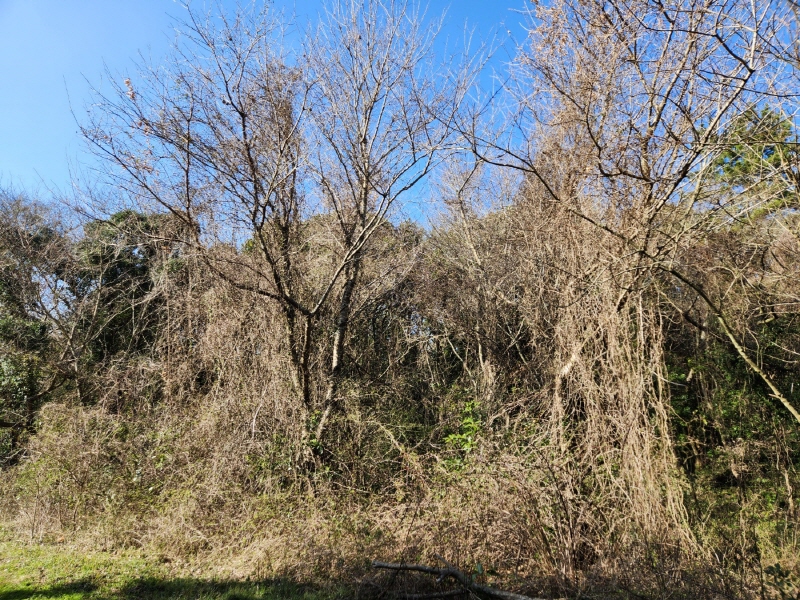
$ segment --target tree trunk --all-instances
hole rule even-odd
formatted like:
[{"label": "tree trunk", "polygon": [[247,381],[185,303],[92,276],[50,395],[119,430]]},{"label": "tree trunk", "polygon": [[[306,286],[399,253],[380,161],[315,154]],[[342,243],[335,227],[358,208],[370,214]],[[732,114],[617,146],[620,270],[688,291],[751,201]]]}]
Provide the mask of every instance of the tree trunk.
[{"label": "tree trunk", "polygon": [[338,404],[336,396],[341,378],[341,369],[344,350],[344,344],[352,310],[352,299],[360,268],[360,256],[354,259],[352,267],[347,269],[345,275],[345,282],[337,316],[332,347],[331,363],[323,406],[323,413],[316,430],[315,436],[317,440],[321,440],[327,421],[332,411],[338,409]]},{"label": "tree trunk", "polygon": [[284,312],[286,323],[286,332],[292,366],[292,383],[295,390],[306,409],[311,409],[311,394],[310,375],[308,361],[310,351],[311,317],[303,315],[302,333],[298,333],[299,326],[297,316],[297,312],[292,306],[284,306]]}]

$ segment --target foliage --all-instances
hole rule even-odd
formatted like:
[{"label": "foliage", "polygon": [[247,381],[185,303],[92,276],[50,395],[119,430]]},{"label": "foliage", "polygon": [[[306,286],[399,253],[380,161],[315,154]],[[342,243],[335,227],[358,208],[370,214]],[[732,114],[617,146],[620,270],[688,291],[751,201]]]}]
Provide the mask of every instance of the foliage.
[{"label": "foliage", "polygon": [[[104,324],[89,344],[87,360],[91,362],[102,362],[122,352],[133,356],[147,349],[154,341],[158,318],[158,304],[152,298],[162,266],[169,254],[169,245],[159,238],[169,220],[163,215],[144,215],[125,210],[113,214],[106,220],[89,222],[85,227],[84,236],[76,246],[78,268],[70,283],[77,296],[102,295],[100,313],[91,316]],[[83,327],[92,327],[87,321]]]},{"label": "foliage", "polygon": [[733,187],[744,189],[765,183],[780,184],[779,195],[786,197],[791,193],[796,175],[792,170],[796,168],[798,150],[791,120],[786,116],[765,106],[760,112],[752,108],[736,116],[719,139],[724,148],[715,159],[714,166],[717,170],[719,178]]}]

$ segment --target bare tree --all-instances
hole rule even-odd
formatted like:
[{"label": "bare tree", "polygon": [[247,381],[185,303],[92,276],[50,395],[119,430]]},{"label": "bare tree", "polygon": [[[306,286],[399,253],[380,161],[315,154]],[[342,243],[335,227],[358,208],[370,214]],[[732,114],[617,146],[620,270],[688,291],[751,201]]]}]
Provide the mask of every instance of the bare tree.
[{"label": "bare tree", "polygon": [[[355,290],[363,282],[363,261],[376,231],[386,223],[392,209],[434,169],[453,134],[450,125],[464,92],[464,84],[432,65],[432,45],[437,28],[423,28],[421,18],[407,2],[343,0],[331,3],[319,28],[307,35],[300,49],[294,52],[282,48],[279,26],[266,9],[207,18],[191,11],[182,33],[185,38],[169,67],[149,67],[136,78],[113,82],[114,94],[100,97],[82,132],[97,153],[109,161],[108,180],[141,205],[174,214],[190,233],[183,241],[201,256],[208,268],[234,286],[280,304],[285,323],[285,345],[292,362],[294,386],[306,411],[322,410],[316,432],[318,438],[335,403]],[[316,348],[330,344],[323,354],[324,392],[316,396],[313,363]],[[332,330],[330,343],[322,334]],[[323,322],[332,313],[333,324]]]},{"label": "bare tree", "polygon": [[325,415],[332,408],[338,384],[345,338],[352,310],[353,292],[360,278],[364,253],[374,232],[383,223],[392,207],[419,184],[437,164],[452,135],[451,123],[464,93],[463,81],[450,81],[446,73],[432,63],[432,46],[436,28],[422,28],[422,21],[407,2],[360,2],[351,0],[335,4],[328,11],[324,23],[308,42],[309,71],[315,84],[311,91],[314,129],[311,137],[318,150],[309,156],[322,202],[334,216],[335,236],[341,246],[341,258],[330,284],[341,274],[342,290],[337,303],[329,374],[325,394]]},{"label": "bare tree", "polygon": [[[687,263],[686,250],[715,232],[771,205],[748,186],[726,195],[715,194],[722,154],[736,143],[731,137],[738,116],[769,105],[788,118],[796,112],[796,65],[790,58],[793,16],[788,4],[689,0],[651,3],[634,0],[589,1],[561,0],[555,3],[535,4],[530,13],[531,32],[516,61],[502,128],[490,119],[491,126],[481,131],[478,117],[461,123],[477,154],[489,162],[524,170],[540,189],[540,194],[613,237],[619,245],[617,260],[608,267],[608,275],[618,282],[620,307],[627,301],[629,291],[653,281],[653,274],[662,273],[677,286],[690,289],[695,300],[706,307],[731,345],[791,414],[800,422],[799,414],[752,353],[745,339],[751,335],[732,322],[729,296],[722,287],[715,294]],[[774,205],[767,211],[780,219],[788,215],[786,203]],[[482,115],[497,114],[496,105],[488,105]]]}]

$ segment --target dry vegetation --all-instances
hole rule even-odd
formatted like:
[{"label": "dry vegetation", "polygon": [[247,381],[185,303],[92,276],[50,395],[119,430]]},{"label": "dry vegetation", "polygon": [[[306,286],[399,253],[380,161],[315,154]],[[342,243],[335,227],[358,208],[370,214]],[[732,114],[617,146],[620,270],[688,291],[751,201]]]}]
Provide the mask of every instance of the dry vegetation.
[{"label": "dry vegetation", "polygon": [[[190,17],[172,64],[147,66],[98,102],[82,133],[109,168],[69,215],[7,189],[0,200],[0,407],[3,517],[20,537],[33,541],[66,538],[104,548],[140,547],[169,559],[226,569],[226,576],[359,581],[367,592],[407,589],[424,583],[369,571],[370,559],[434,564],[438,553],[480,580],[546,597],[796,598],[800,403],[800,154],[797,143],[797,6],[731,1],[558,0],[529,6],[530,29],[502,92],[484,100],[477,84],[483,59],[472,55],[436,64],[434,34],[405,3],[337,1],[297,48],[280,47],[280,25],[267,10]],[[431,228],[396,218],[404,197],[423,194],[432,193]]]}]

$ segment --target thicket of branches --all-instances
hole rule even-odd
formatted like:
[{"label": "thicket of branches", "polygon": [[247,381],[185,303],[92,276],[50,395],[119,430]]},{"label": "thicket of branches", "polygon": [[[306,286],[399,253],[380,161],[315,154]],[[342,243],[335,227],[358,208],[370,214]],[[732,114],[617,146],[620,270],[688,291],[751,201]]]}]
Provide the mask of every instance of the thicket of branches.
[{"label": "thicket of branches", "polygon": [[[145,66],[97,99],[81,132],[107,167],[68,213],[9,189],[0,193],[0,442],[6,519],[33,539],[82,531],[107,545],[137,545],[183,555],[238,550],[251,572],[337,576],[370,558],[424,559],[440,552],[476,573],[547,594],[611,593],[641,597],[753,597],[796,593],[800,417],[800,162],[796,119],[798,82],[797,6],[782,2],[679,0],[674,2],[557,0],[528,7],[529,29],[500,91],[486,96],[479,88],[482,60],[466,53],[437,62],[433,47],[437,31],[404,2],[335,2],[296,46],[281,45],[282,24],[266,9],[246,9],[232,15],[190,13],[171,63]],[[400,218],[406,199],[430,199],[429,225]]]}]

